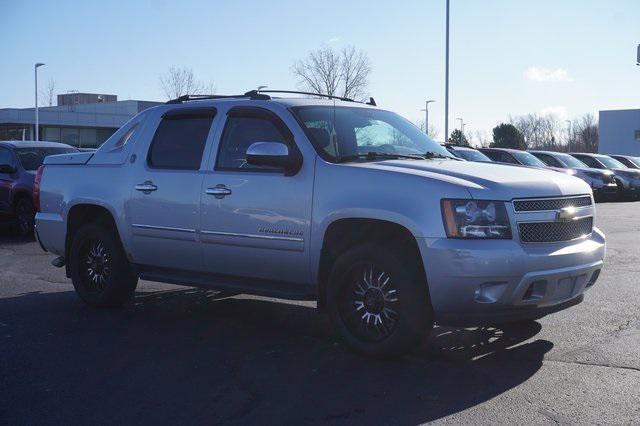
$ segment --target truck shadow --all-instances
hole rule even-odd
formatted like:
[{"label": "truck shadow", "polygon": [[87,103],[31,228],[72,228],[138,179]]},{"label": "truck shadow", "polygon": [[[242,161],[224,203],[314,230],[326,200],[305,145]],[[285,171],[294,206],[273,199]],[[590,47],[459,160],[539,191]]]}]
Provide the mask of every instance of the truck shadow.
[{"label": "truck shadow", "polygon": [[245,298],[222,298],[214,292],[180,288],[171,291],[139,292],[131,305],[117,311],[86,308],[72,292],[29,293],[0,301],[0,387],[6,391],[0,401],[0,411],[8,424],[23,423],[258,423],[262,424],[347,423],[415,424],[435,420],[475,406],[520,385],[536,373],[553,343],[543,340],[531,340],[541,328],[535,321],[524,327],[438,328],[417,352],[398,360],[370,360],[352,354],[337,340],[325,316],[318,315],[313,307]]}]

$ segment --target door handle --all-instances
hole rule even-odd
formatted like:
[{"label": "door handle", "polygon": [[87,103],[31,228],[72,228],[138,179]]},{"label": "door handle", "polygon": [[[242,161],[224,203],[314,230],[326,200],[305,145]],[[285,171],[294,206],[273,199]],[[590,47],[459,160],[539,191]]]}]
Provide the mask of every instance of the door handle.
[{"label": "door handle", "polygon": [[157,190],[157,186],[155,185],[150,181],[146,181],[142,184],[139,184],[135,185],[135,189],[139,191],[141,191],[145,193],[149,193]]},{"label": "door handle", "polygon": [[221,184],[220,184],[213,188],[207,188],[206,193],[208,195],[212,195],[219,199],[223,198],[228,195],[229,195],[233,192],[232,191]]}]

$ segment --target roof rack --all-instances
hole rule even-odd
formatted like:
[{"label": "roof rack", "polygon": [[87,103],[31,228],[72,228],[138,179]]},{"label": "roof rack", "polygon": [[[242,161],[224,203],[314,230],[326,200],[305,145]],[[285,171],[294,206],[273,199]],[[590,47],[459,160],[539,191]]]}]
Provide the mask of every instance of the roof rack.
[{"label": "roof rack", "polygon": [[260,94],[255,89],[244,94],[236,95],[184,95],[172,100],[167,101],[166,104],[176,104],[190,101],[201,100],[223,99],[236,98],[246,98],[253,99],[268,100],[272,98],[267,95]]},{"label": "roof rack", "polygon": [[[286,90],[252,90],[240,95],[184,95],[166,102],[166,104],[176,104],[190,101],[237,98],[242,98],[258,100],[269,100],[272,98],[265,93],[275,93],[298,94],[310,96],[324,97],[330,99],[335,99],[348,102],[354,102],[365,103],[363,102],[356,101],[350,98],[330,95],[310,92]],[[378,106],[377,105],[373,97],[370,97],[368,102],[366,102],[367,105]]]},{"label": "roof rack", "polygon": [[344,97],[325,94],[310,92],[301,91],[285,90],[274,90],[276,89],[268,90],[262,90],[258,89],[250,92],[263,93],[275,93],[296,94],[300,94],[304,95],[322,97],[330,99],[335,99],[350,102],[366,103],[367,105],[377,106],[375,101],[373,97],[370,97],[368,102],[363,102],[357,101],[351,98]]}]

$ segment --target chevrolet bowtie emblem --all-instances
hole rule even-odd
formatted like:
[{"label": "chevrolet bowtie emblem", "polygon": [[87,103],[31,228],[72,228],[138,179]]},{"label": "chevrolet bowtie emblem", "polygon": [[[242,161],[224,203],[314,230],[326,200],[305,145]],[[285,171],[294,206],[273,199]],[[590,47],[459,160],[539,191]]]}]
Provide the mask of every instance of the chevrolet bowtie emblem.
[{"label": "chevrolet bowtie emblem", "polygon": [[561,221],[571,221],[575,219],[576,217],[576,208],[574,207],[566,207],[557,211],[556,216],[556,220]]}]

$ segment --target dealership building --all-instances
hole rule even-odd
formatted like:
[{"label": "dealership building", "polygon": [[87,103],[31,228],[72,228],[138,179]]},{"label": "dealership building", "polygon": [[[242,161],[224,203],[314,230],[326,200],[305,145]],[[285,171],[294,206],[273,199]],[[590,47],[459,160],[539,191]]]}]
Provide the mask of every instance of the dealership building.
[{"label": "dealership building", "polygon": [[[84,93],[70,93],[57,96],[57,106],[39,107],[39,140],[60,142],[79,147],[96,147],[100,145],[120,127],[131,118],[143,110],[161,104],[157,102],[133,100],[118,101],[116,95]],[[35,136],[35,108],[0,108],[0,140],[33,140]]]},{"label": "dealership building", "polygon": [[604,154],[615,154],[636,156],[640,156],[640,109],[630,109],[626,110],[614,110],[600,111],[599,116],[599,153]]}]

